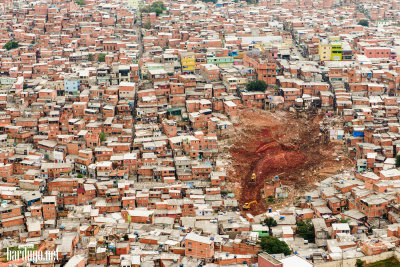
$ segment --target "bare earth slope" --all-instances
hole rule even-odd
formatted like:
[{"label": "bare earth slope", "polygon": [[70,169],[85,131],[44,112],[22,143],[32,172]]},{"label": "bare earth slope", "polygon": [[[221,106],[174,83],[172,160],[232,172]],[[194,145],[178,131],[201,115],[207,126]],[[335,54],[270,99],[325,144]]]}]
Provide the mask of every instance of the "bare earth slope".
[{"label": "bare earth slope", "polygon": [[[302,191],[311,187],[314,182],[333,174],[342,168],[350,165],[348,160],[338,160],[336,153],[342,149],[341,144],[323,143],[324,138],[320,135],[319,126],[320,115],[309,120],[293,118],[292,114],[284,112],[271,113],[263,110],[242,110],[239,116],[239,122],[235,125],[236,135],[230,150],[232,165],[229,175],[230,182],[241,204],[255,200],[260,203],[252,208],[250,212],[257,214],[266,211],[267,207],[262,199],[262,189],[265,182],[278,174],[283,184],[293,188],[293,193]],[[252,172],[256,173],[256,182],[250,183]]]}]

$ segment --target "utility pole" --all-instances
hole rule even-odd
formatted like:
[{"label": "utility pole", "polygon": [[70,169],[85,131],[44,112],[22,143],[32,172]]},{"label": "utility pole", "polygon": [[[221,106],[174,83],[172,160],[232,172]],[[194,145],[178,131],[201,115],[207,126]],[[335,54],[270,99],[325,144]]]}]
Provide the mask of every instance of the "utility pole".
[{"label": "utility pole", "polygon": [[342,261],[344,261],[343,256],[343,248],[341,251],[342,258],[341,256],[341,267],[343,267],[344,262]]}]

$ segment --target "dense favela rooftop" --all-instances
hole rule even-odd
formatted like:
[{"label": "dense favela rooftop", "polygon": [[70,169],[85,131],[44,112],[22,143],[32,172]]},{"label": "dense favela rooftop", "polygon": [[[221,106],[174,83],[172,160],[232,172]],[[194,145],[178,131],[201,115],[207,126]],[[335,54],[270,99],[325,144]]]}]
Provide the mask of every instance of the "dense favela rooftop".
[{"label": "dense favela rooftop", "polygon": [[[400,146],[399,99],[400,73],[399,1],[264,1],[260,0],[248,1],[153,1],[131,0],[18,1],[2,0],[0,4],[0,230],[1,266],[124,266],[341,266],[355,266],[357,260],[368,264],[381,260],[396,262],[400,254]],[[9,259],[6,251],[22,251],[26,249],[39,252],[56,251],[58,257],[32,262],[26,259]]]}]

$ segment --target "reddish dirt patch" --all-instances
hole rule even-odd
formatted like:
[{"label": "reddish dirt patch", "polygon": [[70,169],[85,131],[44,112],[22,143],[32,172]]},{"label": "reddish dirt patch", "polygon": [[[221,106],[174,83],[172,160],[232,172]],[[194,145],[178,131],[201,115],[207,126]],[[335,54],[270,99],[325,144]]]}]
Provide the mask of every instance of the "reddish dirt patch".
[{"label": "reddish dirt patch", "polygon": [[[273,113],[260,110],[245,110],[240,112],[240,120],[236,126],[236,134],[230,151],[232,162],[232,168],[229,174],[230,180],[241,205],[257,199],[258,204],[249,211],[254,214],[265,212],[267,208],[261,192],[266,181],[271,180],[274,176],[278,175],[284,185],[289,185],[296,191],[301,191],[311,187],[313,182],[333,174],[345,165],[349,167],[350,161],[336,161],[336,151],[342,147],[330,143],[324,144],[324,136],[320,135],[319,124],[321,117],[317,116],[310,120],[302,119],[294,119],[292,114],[283,112]],[[252,172],[256,174],[256,182],[251,182]],[[328,166],[330,171],[322,173]]]},{"label": "reddish dirt patch", "polygon": [[283,171],[289,168],[294,168],[299,166],[303,164],[306,160],[306,156],[299,150],[297,146],[293,145],[286,145],[278,143],[275,139],[266,143],[262,143],[258,149],[254,152],[259,158],[254,168],[254,173],[258,176],[263,176],[270,175],[274,171]]}]

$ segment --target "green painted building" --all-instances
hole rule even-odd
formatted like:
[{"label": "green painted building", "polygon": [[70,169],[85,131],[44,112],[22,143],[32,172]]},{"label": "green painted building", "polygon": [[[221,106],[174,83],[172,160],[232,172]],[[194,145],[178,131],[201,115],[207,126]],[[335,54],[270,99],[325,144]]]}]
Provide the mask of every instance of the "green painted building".
[{"label": "green painted building", "polygon": [[268,226],[260,224],[254,224],[251,226],[252,232],[258,233],[258,234],[260,238],[265,236],[269,236],[269,231]]},{"label": "green painted building", "polygon": [[220,66],[226,66],[233,65],[234,61],[234,58],[232,57],[208,57],[207,60],[207,64],[214,64]]}]

